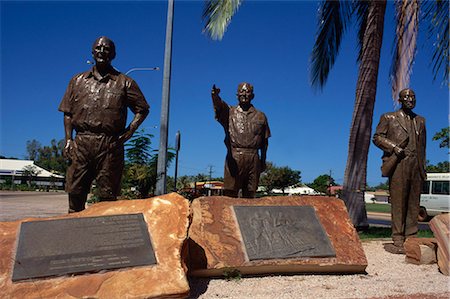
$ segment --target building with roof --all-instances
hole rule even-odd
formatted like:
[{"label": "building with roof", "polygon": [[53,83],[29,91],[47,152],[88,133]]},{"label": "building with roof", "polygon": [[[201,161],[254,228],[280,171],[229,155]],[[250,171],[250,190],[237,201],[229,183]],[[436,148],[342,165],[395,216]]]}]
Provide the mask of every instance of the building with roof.
[{"label": "building with roof", "polygon": [[13,184],[24,184],[28,182],[36,185],[40,187],[49,188],[54,188],[63,189],[65,180],[64,176],[51,172],[37,165],[31,160],[0,159],[0,183],[4,184],[9,181]]}]

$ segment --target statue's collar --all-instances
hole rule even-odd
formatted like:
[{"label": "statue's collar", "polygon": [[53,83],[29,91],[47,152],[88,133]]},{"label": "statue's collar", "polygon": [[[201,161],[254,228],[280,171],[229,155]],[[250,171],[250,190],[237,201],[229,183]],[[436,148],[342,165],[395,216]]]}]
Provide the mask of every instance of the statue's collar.
[{"label": "statue's collar", "polygon": [[88,75],[87,78],[93,77],[98,81],[106,81],[110,79],[116,81],[118,73],[120,72],[116,71],[112,66],[108,71],[108,73],[104,76],[101,75],[98,71],[95,66],[93,66]]}]

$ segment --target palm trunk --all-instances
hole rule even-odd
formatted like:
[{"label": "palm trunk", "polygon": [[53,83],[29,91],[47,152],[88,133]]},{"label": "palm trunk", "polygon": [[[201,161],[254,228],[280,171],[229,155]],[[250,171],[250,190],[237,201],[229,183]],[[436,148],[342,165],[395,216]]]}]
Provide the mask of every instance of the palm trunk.
[{"label": "palm trunk", "polygon": [[350,218],[356,228],[364,228],[368,227],[367,214],[364,199],[364,193],[366,185],[367,163],[368,153],[371,137],[373,113],[376,95],[377,81],[383,32],[384,20],[386,4],[386,0],[370,1],[366,28],[365,29],[362,50],[361,61],[360,61],[355,103],[350,134],[348,157],[344,180],[343,197],[349,213]]}]

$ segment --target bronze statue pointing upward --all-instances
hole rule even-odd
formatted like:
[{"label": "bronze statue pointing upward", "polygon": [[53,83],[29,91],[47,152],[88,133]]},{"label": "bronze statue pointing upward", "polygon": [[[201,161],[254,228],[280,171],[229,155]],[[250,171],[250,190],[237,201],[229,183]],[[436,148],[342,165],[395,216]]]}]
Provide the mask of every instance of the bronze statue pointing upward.
[{"label": "bronze statue pointing upward", "polygon": [[[67,171],[66,182],[66,190],[69,194],[69,212],[75,212],[83,210],[93,180],[95,179],[99,192],[99,200],[104,201],[115,200],[120,193],[121,177],[124,164],[124,144],[133,134],[149,113],[149,106],[135,81],[114,69],[111,64],[116,55],[115,44],[109,38],[102,36],[95,41],[92,47],[92,55],[96,64],[92,69],[77,75],[72,78],[59,107],[60,111],[64,112],[64,121],[66,145],[64,151],[65,157],[72,161]],[[135,115],[131,123],[126,128],[127,114],[128,107]],[[72,138],[74,129],[76,133],[75,139]]]},{"label": "bronze statue pointing upward", "polygon": [[237,96],[239,102],[238,106],[229,106],[219,97],[220,89],[213,85],[211,93],[216,119],[223,126],[225,133],[225,144],[227,148],[224,175],[224,196],[237,197],[241,188],[243,197],[254,198],[257,189],[261,172],[265,170],[266,164],[266,156],[270,131],[265,114],[255,109],[251,102],[254,98],[253,87],[251,84],[245,82],[238,85]]}]

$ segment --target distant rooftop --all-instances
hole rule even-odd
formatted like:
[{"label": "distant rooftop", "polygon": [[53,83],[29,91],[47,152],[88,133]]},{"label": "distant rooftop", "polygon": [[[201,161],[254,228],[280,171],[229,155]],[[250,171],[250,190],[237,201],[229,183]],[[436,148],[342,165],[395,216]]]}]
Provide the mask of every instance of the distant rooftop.
[{"label": "distant rooftop", "polygon": [[26,160],[4,159],[0,159],[0,175],[13,176],[22,176],[25,167],[30,166],[34,166],[38,172],[37,177],[52,177],[59,178],[63,179],[65,177],[51,172],[37,165],[35,165],[33,160]]}]

